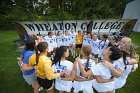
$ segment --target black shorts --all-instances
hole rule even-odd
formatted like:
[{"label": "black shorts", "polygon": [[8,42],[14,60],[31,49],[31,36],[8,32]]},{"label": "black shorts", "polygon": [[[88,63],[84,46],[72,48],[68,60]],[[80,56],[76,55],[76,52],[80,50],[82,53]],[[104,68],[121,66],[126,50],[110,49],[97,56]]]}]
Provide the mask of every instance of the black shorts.
[{"label": "black shorts", "polygon": [[39,84],[39,85],[45,89],[48,89],[49,90],[53,88],[54,86],[54,80],[43,79],[38,77],[37,76],[37,80]]},{"label": "black shorts", "polygon": [[81,48],[82,46],[82,44],[76,44],[76,48]]}]

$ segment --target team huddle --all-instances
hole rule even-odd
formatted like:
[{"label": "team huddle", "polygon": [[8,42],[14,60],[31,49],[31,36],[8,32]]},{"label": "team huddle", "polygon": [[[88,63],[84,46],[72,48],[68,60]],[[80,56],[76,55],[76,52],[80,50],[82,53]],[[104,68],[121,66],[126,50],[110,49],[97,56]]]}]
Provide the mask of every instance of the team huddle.
[{"label": "team huddle", "polygon": [[[67,30],[63,36],[59,30],[56,35],[52,32],[48,32],[48,36],[39,36],[31,35],[25,42],[25,48],[22,52],[22,55],[19,60],[20,65],[25,81],[34,88],[34,93],[39,93],[40,88],[46,89],[50,93],[55,93],[54,88],[60,92],[58,93],[78,93],[81,91],[84,93],[94,93],[94,91],[101,93],[115,93],[115,90],[122,88],[125,84],[130,73],[135,71],[138,67],[139,56],[136,53],[134,47],[131,42],[131,39],[127,37],[122,37],[118,35],[111,35],[103,34],[99,39],[98,34],[85,31],[78,31],[76,34],[72,29],[69,33]],[[70,56],[75,60],[72,62],[66,59]]]}]

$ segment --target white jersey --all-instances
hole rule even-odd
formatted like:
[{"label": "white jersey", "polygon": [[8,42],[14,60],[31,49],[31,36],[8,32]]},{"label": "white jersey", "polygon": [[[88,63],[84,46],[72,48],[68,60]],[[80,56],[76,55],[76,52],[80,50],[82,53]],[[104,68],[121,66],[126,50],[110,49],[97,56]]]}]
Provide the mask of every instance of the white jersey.
[{"label": "white jersey", "polygon": [[69,35],[70,39],[70,44],[75,44],[76,42],[76,34],[74,32],[72,35],[72,33]]},{"label": "white jersey", "polygon": [[88,45],[88,38],[86,34],[84,37],[83,35],[83,45]]},{"label": "white jersey", "polygon": [[[55,87],[58,91],[59,90],[70,92],[73,85],[72,81],[65,81],[58,78],[56,79],[55,80]],[[63,71],[68,70],[72,72],[73,67],[73,63],[69,61],[65,60],[66,61],[60,61],[60,65],[59,67],[59,63],[55,65],[53,65],[53,67],[54,71],[58,73]],[[61,76],[64,77],[66,76]]]},{"label": "white jersey", "polygon": [[53,44],[52,42],[53,46],[54,49],[55,47],[56,49],[57,45],[56,39],[57,39],[55,35],[52,37]]},{"label": "white jersey", "polygon": [[122,69],[120,70],[124,71],[125,66],[123,62],[123,58],[120,58],[120,59],[113,61],[113,65],[115,69]]},{"label": "white jersey", "polygon": [[99,46],[100,40],[96,39],[98,40],[93,41],[95,40],[92,40],[91,45],[92,49],[92,53],[95,54],[99,54]]},{"label": "white jersey", "polygon": [[64,46],[70,46],[70,36],[64,36],[63,39]]},{"label": "white jersey", "polygon": [[91,38],[87,38],[87,45],[90,45],[91,47],[92,39]]},{"label": "white jersey", "polygon": [[[95,76],[99,76],[104,79],[111,79],[112,77],[112,75],[109,68],[105,66],[101,63],[99,63],[96,65],[95,66],[92,70],[92,71]],[[95,80],[97,79],[94,79],[93,82],[93,86],[98,92],[102,92],[113,91],[114,87],[114,81],[104,83],[100,83]]]},{"label": "white jersey", "polygon": [[[92,80],[88,81],[84,81],[82,82],[76,81],[74,81],[74,92],[84,91],[82,92],[85,93],[93,93],[92,82]],[[89,69],[90,69],[94,68],[95,64],[96,63],[92,60],[89,60],[88,70]],[[77,76],[82,78],[86,78],[84,77],[83,76],[77,63]],[[87,59],[81,59],[81,62],[84,67],[86,66]]]},{"label": "white jersey", "polygon": [[[133,65],[126,65],[126,69],[124,69],[123,73],[119,78],[115,78],[114,83],[115,81],[115,89],[117,89],[121,88],[125,85],[126,81],[126,80],[128,76],[131,72],[133,67]],[[128,59],[129,61],[130,57],[129,57],[126,58],[126,64]]]},{"label": "white jersey", "polygon": [[61,36],[57,36],[56,43],[57,41],[57,47],[59,47],[64,45],[63,41],[63,37]]},{"label": "white jersey", "polygon": [[54,51],[53,50],[53,45],[54,47],[53,43],[53,39],[47,36],[44,37],[46,43],[47,41],[48,45],[48,50],[49,48],[48,52]]},{"label": "white jersey", "polygon": [[101,58],[102,56],[103,49],[104,51],[107,47],[108,49],[109,40],[105,40],[107,41],[100,41],[99,44],[99,52],[100,50],[99,54]]}]

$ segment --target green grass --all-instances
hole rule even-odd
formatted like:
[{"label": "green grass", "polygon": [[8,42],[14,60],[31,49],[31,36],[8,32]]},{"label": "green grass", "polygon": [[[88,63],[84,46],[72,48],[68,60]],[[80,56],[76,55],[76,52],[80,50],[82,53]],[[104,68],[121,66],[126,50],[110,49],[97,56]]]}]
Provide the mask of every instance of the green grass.
[{"label": "green grass", "polygon": [[[18,36],[16,32],[12,31],[1,31],[0,34],[0,93],[33,93],[33,90],[31,86],[27,85],[25,81],[22,76],[21,72],[17,63],[16,57],[18,57],[20,55],[17,51],[16,53],[17,48],[13,43],[13,41],[18,39]],[[138,68],[134,73],[130,74],[130,75],[125,86],[121,89],[117,90],[116,93],[140,93],[140,68]],[[140,46],[140,38],[139,40],[140,34],[140,33],[136,33],[136,32],[131,34],[132,40],[136,45]],[[140,47],[137,50],[137,52],[140,56]]]}]

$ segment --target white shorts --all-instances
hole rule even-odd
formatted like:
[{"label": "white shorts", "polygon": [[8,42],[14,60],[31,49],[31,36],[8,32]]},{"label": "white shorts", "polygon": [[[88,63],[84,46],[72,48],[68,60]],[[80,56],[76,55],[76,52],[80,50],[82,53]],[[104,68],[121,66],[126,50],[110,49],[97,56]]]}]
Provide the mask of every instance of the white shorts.
[{"label": "white shorts", "polygon": [[98,83],[94,78],[93,82],[93,86],[98,92],[102,92],[113,91],[114,89],[114,82],[102,83]]},{"label": "white shorts", "polygon": [[83,91],[83,93],[94,93],[93,90],[92,85],[92,81],[83,81],[85,82],[74,81],[73,84],[74,89],[74,93],[78,93],[79,91]]},{"label": "white shorts", "polygon": [[73,85],[72,81],[66,81],[58,79],[56,79],[55,82],[55,88],[60,91],[72,92],[71,91]]}]

